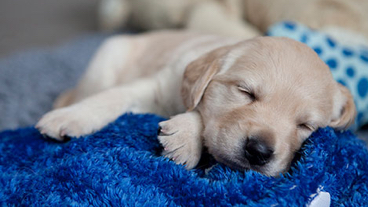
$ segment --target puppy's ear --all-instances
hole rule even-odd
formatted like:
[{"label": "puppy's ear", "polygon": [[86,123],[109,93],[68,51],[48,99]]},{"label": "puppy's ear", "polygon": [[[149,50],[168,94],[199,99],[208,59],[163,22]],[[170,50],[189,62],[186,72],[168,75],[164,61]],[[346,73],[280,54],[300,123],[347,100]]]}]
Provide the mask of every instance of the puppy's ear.
[{"label": "puppy's ear", "polygon": [[334,117],[329,126],[340,130],[343,129],[347,129],[350,125],[354,123],[355,118],[356,114],[356,108],[355,106],[353,97],[350,92],[347,88],[340,84],[338,84],[338,87],[340,91],[340,96],[337,101],[337,103],[335,106],[336,109],[333,110],[335,110],[337,115]]},{"label": "puppy's ear", "polygon": [[219,72],[221,65],[221,58],[229,51],[229,47],[221,47],[210,52],[200,57],[189,64],[186,69],[184,74],[181,92],[184,102],[185,106],[187,107],[188,111],[194,110],[201,100],[205,90],[215,74]]}]

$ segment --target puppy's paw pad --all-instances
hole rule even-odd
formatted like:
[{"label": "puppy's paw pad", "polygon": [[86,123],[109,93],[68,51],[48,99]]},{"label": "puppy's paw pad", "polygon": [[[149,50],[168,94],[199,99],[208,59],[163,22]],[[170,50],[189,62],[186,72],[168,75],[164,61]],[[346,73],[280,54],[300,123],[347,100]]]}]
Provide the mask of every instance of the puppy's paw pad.
[{"label": "puppy's paw pad", "polygon": [[170,120],[159,123],[160,128],[158,134],[158,138],[160,142],[164,148],[163,155],[168,158],[173,160],[175,163],[185,165],[186,169],[191,169],[195,167],[198,163],[201,155],[202,147],[201,133],[202,129],[202,125],[199,120],[197,114],[193,115],[192,113],[184,113],[171,118]]},{"label": "puppy's paw pad", "polygon": [[44,115],[40,120],[35,127],[40,131],[40,133],[46,137],[52,138],[61,141],[63,141],[69,137],[79,137],[93,132],[100,127],[98,122],[94,122],[94,119],[90,117],[90,114],[84,112],[77,109],[67,107],[67,108],[58,109],[50,112]]}]

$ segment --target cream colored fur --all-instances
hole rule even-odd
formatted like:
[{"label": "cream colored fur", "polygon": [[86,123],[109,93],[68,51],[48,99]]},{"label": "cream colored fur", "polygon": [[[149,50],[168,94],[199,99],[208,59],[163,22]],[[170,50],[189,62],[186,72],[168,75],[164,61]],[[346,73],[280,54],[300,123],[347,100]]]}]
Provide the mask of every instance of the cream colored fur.
[{"label": "cream colored fur", "polygon": [[357,44],[367,44],[368,40],[368,1],[362,0],[184,0],[102,0],[99,9],[99,20],[101,29],[108,30],[112,30],[128,26],[145,30],[150,30],[168,28],[184,28],[192,30],[216,34],[245,38],[250,38],[264,33],[273,24],[277,22],[286,20],[300,22],[314,29],[321,29],[327,32],[335,38],[342,42]]},{"label": "cream colored fur", "polygon": [[[295,152],[309,135],[319,127],[331,126],[340,129],[347,128],[355,117],[355,106],[348,90],[334,81],[328,68],[312,49],[301,43],[285,38],[260,37],[248,40],[180,31],[163,31],[133,36],[121,35],[110,38],[99,49],[77,87],[60,96],[55,104],[58,108],[44,115],[36,126],[42,134],[61,140],[69,136],[79,137],[99,130],[125,112],[144,113],[154,113],[168,117],[173,116],[169,120],[159,123],[162,128],[158,138],[164,148],[164,155],[185,166],[190,169],[196,166],[200,158],[203,144],[218,161],[238,169],[252,169],[274,177],[287,170]],[[271,160],[263,166],[250,165],[244,155],[244,144],[247,140],[261,138],[274,150]]]}]

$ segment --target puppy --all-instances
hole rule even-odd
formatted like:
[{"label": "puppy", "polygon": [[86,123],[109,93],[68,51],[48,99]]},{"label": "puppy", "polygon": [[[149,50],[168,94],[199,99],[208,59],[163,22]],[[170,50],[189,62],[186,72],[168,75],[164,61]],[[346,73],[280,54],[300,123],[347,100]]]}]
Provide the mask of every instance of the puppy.
[{"label": "puppy", "polygon": [[140,35],[112,37],[103,44],[91,62],[86,73],[76,88],[67,92],[59,97],[55,104],[56,109],[43,116],[36,126],[41,133],[58,140],[62,140],[66,137],[78,137],[95,132],[125,112],[144,113],[153,113],[172,118],[159,124],[161,128],[158,138],[164,149],[164,155],[189,169],[196,167],[201,155],[202,147],[206,146],[217,161],[239,170],[251,169],[269,176],[276,176],[287,171],[295,153],[311,133],[320,127],[330,126],[339,129],[345,129],[353,122],[355,114],[355,106],[351,95],[346,88],[334,81],[328,67],[313,50],[303,44],[287,38],[271,37],[260,37],[244,40],[179,31],[164,31]]}]

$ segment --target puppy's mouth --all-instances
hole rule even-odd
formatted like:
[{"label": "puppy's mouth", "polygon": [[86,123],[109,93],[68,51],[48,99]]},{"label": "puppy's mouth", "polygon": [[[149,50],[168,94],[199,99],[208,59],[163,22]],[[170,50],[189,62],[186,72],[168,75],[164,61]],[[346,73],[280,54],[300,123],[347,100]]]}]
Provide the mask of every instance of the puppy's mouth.
[{"label": "puppy's mouth", "polygon": [[271,176],[273,175],[269,174],[267,165],[262,166],[250,165],[249,161],[248,160],[244,158],[242,159],[234,158],[230,158],[226,156],[220,155],[213,155],[213,156],[217,162],[221,163],[229,167],[234,170],[243,171],[247,171],[251,170],[256,171],[262,174],[269,176],[271,175]]},{"label": "puppy's mouth", "polygon": [[220,163],[224,164],[235,170],[243,171],[244,170],[248,170],[252,169],[248,161],[249,160],[243,159],[236,159],[230,158],[226,156],[218,155],[219,156],[213,155],[216,160]]}]

